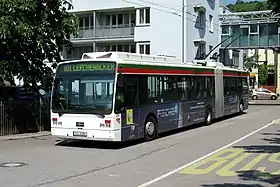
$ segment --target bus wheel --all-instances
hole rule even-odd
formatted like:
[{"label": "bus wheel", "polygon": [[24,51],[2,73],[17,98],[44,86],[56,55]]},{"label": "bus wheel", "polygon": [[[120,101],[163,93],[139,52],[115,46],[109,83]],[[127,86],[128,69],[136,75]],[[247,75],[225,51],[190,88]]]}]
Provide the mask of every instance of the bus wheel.
[{"label": "bus wheel", "polygon": [[207,107],[206,109],[205,118],[205,123],[206,125],[210,125],[212,122],[212,111],[211,107]]},{"label": "bus wheel", "polygon": [[157,131],[157,127],[156,120],[155,121],[154,117],[150,116],[146,119],[144,129],[145,127],[144,132],[144,137],[146,141],[149,141],[155,139]]}]

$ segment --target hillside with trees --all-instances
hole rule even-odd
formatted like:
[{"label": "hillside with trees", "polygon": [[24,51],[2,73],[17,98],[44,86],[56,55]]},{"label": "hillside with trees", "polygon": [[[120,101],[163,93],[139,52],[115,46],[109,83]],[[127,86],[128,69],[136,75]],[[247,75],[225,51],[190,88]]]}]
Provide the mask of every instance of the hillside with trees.
[{"label": "hillside with trees", "polygon": [[232,11],[235,12],[241,12],[256,11],[269,10],[270,8],[268,3],[266,2],[268,1],[259,2],[261,1],[255,1],[245,2],[241,0],[237,0],[236,3],[237,4],[230,4],[226,6]]}]

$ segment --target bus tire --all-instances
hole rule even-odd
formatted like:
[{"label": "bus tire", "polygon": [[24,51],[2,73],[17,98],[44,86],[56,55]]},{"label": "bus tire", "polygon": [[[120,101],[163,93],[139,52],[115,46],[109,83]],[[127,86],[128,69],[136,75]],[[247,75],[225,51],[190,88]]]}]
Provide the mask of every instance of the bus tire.
[{"label": "bus tire", "polygon": [[211,124],[212,122],[213,117],[212,108],[209,106],[206,107],[205,118],[205,123],[207,126]]},{"label": "bus tire", "polygon": [[157,132],[157,123],[155,119],[152,115],[149,115],[146,120],[145,122],[144,129],[144,137],[146,141],[150,141],[156,138]]}]

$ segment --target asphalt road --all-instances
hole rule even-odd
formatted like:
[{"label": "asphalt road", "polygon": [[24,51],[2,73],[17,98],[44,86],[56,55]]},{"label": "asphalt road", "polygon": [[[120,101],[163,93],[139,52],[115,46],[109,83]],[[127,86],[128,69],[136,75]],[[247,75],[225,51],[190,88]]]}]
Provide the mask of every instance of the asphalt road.
[{"label": "asphalt road", "polygon": [[30,139],[4,141],[0,141],[0,163],[11,162],[22,162],[27,164],[21,167],[0,167],[0,186],[7,187],[31,187],[35,186],[54,187],[72,187],[76,186],[89,187],[110,187],[114,186],[129,187],[184,187],[188,186],[193,187],[263,187],[276,186],[280,181],[280,135],[280,123],[269,124],[272,120],[280,118],[280,106],[251,106],[247,114],[230,118],[213,124],[208,127],[199,127],[166,135],[154,141],[144,143],[138,142],[126,145],[119,145],[108,143],[84,142],[60,143],[50,136]]}]

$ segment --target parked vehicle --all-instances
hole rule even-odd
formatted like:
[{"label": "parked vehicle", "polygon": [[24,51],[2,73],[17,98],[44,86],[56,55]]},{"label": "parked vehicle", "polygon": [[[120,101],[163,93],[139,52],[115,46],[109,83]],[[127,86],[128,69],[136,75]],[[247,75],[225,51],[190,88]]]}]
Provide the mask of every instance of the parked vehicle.
[{"label": "parked vehicle", "polygon": [[265,88],[259,88],[257,89],[252,89],[251,93],[251,97],[253,100],[262,99],[268,99],[275,100],[277,99],[279,95]]}]

